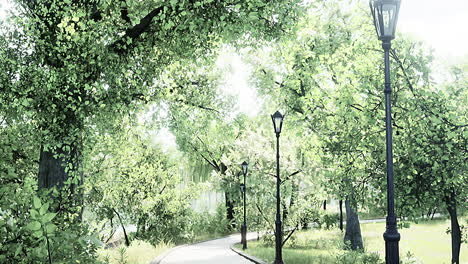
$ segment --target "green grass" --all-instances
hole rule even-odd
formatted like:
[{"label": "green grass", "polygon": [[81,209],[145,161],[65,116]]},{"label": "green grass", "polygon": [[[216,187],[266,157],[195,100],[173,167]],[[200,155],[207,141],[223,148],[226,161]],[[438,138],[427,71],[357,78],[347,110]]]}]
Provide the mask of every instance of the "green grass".
[{"label": "green grass", "polygon": [[[414,256],[410,259],[416,260],[416,263],[433,264],[439,264],[450,263],[451,253],[451,244],[450,235],[445,232],[450,224],[448,220],[436,220],[418,223],[420,224],[411,223],[410,228],[399,229],[402,238],[400,242],[400,256],[405,260],[408,250]],[[283,249],[283,258],[286,264],[307,264],[336,263],[336,256],[345,253],[341,248],[343,234],[338,230],[314,230],[301,231],[297,235],[295,241],[289,241]],[[382,235],[385,229],[385,223],[370,223],[361,225],[366,252],[376,252],[384,259],[384,243]],[[245,253],[255,256],[268,262],[274,261],[274,247],[266,247],[261,242],[251,241]],[[462,244],[460,259],[461,263],[468,264],[468,245]]]},{"label": "green grass", "polygon": [[[335,255],[343,252],[339,248],[341,241],[341,232],[337,231],[314,230],[313,232],[311,231],[298,231],[294,240],[288,241],[287,245],[283,248],[283,260],[289,264],[297,263],[306,264],[334,263]],[[254,241],[248,243],[248,249],[246,250],[247,254],[253,255],[270,263],[274,260],[274,247],[267,247],[263,246],[262,242],[252,242]]]},{"label": "green grass", "polygon": [[122,246],[117,248],[105,249],[101,249],[98,251],[99,259],[107,263],[112,264],[118,264],[122,263],[122,256],[127,261],[123,263],[136,264],[147,264],[161,254],[173,246],[172,244],[168,244],[162,243],[154,246],[149,243],[137,240],[133,241],[129,247]]},{"label": "green grass", "polygon": [[[450,264],[451,252],[451,239],[450,234],[445,234],[450,225],[449,220],[432,220],[418,223],[420,224],[411,223],[410,228],[399,229],[401,236],[400,247],[400,255],[405,255],[409,250],[421,263],[428,264]],[[385,223],[370,223],[361,226],[365,245],[368,251],[377,252],[384,257],[384,242],[382,238],[382,233],[385,229]],[[462,244],[460,259],[461,263],[468,264],[468,244]],[[463,219],[460,224],[464,223]]]}]

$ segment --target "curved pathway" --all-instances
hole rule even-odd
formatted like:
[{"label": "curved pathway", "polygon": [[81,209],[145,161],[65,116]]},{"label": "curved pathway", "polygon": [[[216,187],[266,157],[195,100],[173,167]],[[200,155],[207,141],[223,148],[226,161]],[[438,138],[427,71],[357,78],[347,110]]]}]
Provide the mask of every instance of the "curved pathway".
[{"label": "curved pathway", "polygon": [[[231,250],[231,245],[240,242],[241,234],[235,234],[230,236],[223,238],[200,243],[181,247],[174,250],[164,257],[160,263],[161,264],[238,264],[253,264],[251,262]],[[257,234],[253,232],[247,234],[247,239],[255,239]]]}]

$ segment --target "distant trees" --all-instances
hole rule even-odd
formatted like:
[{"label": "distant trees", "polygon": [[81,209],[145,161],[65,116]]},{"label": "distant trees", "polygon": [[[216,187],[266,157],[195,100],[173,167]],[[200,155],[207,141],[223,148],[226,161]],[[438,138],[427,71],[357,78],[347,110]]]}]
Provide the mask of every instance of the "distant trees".
[{"label": "distant trees", "polygon": [[189,186],[182,187],[182,181],[180,177],[177,164],[154,143],[149,135],[139,126],[133,122],[123,121],[117,131],[111,134],[104,134],[96,138],[96,143],[87,154],[86,173],[88,181],[84,184],[87,195],[85,207],[96,216],[96,223],[102,223],[115,229],[120,226],[124,232],[125,239],[128,247],[129,239],[125,227],[132,223],[136,225],[135,238],[155,243],[181,240],[185,234],[189,225],[188,217],[190,212],[188,202],[196,196],[197,192]]}]

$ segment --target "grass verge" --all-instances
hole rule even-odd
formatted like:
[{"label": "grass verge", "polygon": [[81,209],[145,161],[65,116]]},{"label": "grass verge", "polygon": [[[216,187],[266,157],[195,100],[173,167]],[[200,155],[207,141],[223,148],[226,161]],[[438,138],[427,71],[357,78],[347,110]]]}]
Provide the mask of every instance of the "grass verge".
[{"label": "grass verge", "polygon": [[156,246],[154,246],[147,242],[134,240],[129,247],[122,246],[115,248],[104,249],[100,249],[98,252],[99,259],[106,263],[113,264],[122,264],[126,263],[131,264],[147,264],[161,254],[175,245],[169,244],[161,243]]},{"label": "grass verge", "polygon": [[[343,234],[338,230],[319,230],[315,229],[298,232],[294,240],[288,242],[283,249],[283,260],[288,264],[319,264],[324,263],[328,264],[337,263],[376,263],[374,262],[365,262],[374,258],[377,253],[382,260],[384,257],[384,242],[382,236],[385,229],[385,223],[367,223],[361,225],[363,238],[367,254],[360,254],[348,253],[342,249],[342,242]],[[451,222],[447,220],[435,220],[417,223],[411,223],[409,228],[399,229],[402,238],[400,242],[400,257],[410,263],[439,264],[450,264],[451,252],[451,245],[450,234],[445,233]],[[252,241],[248,243],[248,248],[245,252],[250,255],[257,257],[271,263],[274,259],[274,246],[265,246],[263,242]],[[462,244],[460,259],[460,263],[468,263],[468,248],[467,244]],[[351,262],[343,262],[343,259],[351,259]],[[237,248],[241,248],[238,244]]]}]

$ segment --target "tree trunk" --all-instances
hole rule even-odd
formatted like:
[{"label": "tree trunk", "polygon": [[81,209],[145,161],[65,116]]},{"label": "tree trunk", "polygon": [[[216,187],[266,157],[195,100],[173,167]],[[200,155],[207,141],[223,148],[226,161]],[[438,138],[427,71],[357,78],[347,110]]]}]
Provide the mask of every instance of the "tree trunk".
[{"label": "tree trunk", "polygon": [[289,213],[288,208],[286,205],[286,202],[284,200],[281,202],[282,210],[283,210],[282,219],[283,223],[285,222],[287,218]]},{"label": "tree trunk", "polygon": [[352,205],[349,199],[345,199],[346,217],[347,217],[346,224],[346,230],[344,238],[344,242],[349,249],[354,250],[363,249],[363,244],[360,226],[358,215],[356,211],[356,206]]},{"label": "tree trunk", "polygon": [[342,233],[343,231],[343,207],[342,209],[343,205],[343,200],[339,200],[339,204],[340,216],[340,229]]},{"label": "tree trunk", "polygon": [[138,219],[137,225],[137,229],[136,236],[139,237],[143,237],[146,232],[146,222],[147,216],[145,213],[143,216]]},{"label": "tree trunk", "polygon": [[[229,189],[228,187],[226,191],[225,189],[225,200],[226,214],[226,218],[228,221],[228,229],[234,229],[235,227],[234,210],[235,204],[234,200],[231,199],[231,195],[229,193]],[[221,162],[219,167],[217,169],[223,177],[223,179],[226,175],[227,167],[224,163]]]},{"label": "tree trunk", "polygon": [[282,204],[283,208],[283,221],[284,223],[287,219],[289,212],[290,207],[291,208],[295,205],[299,194],[299,186],[296,180],[292,180],[291,185],[291,194],[290,199],[289,208],[288,207],[286,201],[285,202],[283,198]]},{"label": "tree trunk", "polygon": [[431,218],[432,221],[434,218],[435,213],[437,212],[437,208],[435,208],[432,213]]},{"label": "tree trunk", "polygon": [[[76,219],[81,219],[83,199],[81,190],[77,190],[83,181],[83,175],[79,170],[81,154],[79,151],[77,146],[71,146],[69,151],[64,151],[63,148],[59,148],[54,151],[46,150],[41,146],[39,162],[38,184],[39,190],[44,189],[48,189],[54,187],[61,189],[58,197],[53,197],[52,199],[57,201],[55,212],[64,211],[70,212],[78,209],[80,217]],[[75,177],[75,179],[71,179],[70,177]]]},{"label": "tree trunk", "polygon": [[[57,186],[57,187],[61,188],[64,186],[64,182],[69,178],[68,173],[65,172],[65,167],[67,162],[64,161],[63,158],[58,157],[54,157],[54,153],[48,151],[44,151],[41,146],[39,165],[38,185],[39,189],[50,188]],[[59,151],[56,155],[64,155],[63,151]]]},{"label": "tree trunk", "polygon": [[323,205],[323,210],[326,210],[327,200],[324,200]]},{"label": "tree trunk", "polygon": [[292,180],[291,185],[291,196],[290,201],[289,208],[291,208],[296,204],[299,194],[299,185],[296,180]]},{"label": "tree trunk", "polygon": [[128,248],[130,246],[130,242],[124,225],[121,217],[119,213],[114,209],[112,209],[117,216],[121,225],[121,226],[123,230],[125,240],[125,244]]},{"label": "tree trunk", "polygon": [[230,196],[226,191],[225,194],[225,199],[226,213],[226,217],[229,222],[228,227],[229,228],[235,228],[234,209],[234,201],[231,200]]},{"label": "tree trunk", "polygon": [[451,264],[460,264],[459,258],[461,245],[461,233],[460,226],[458,222],[457,215],[456,194],[453,189],[450,194],[445,197],[445,201],[447,206],[447,210],[450,216],[451,224],[451,237],[452,255]]}]

